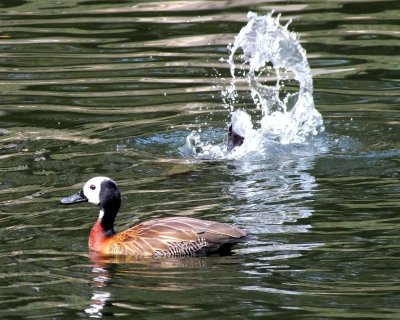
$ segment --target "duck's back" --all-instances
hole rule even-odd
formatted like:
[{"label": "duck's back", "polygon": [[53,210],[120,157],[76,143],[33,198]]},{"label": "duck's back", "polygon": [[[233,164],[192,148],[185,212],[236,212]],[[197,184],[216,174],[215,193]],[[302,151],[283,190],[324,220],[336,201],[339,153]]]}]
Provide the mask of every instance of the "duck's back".
[{"label": "duck's back", "polygon": [[187,256],[199,254],[204,254],[216,252],[226,252],[235,244],[242,241],[246,236],[246,232],[234,226],[228,224],[186,217],[171,217],[167,218],[154,219],[139,224],[125,231],[118,233],[104,242],[101,250],[104,254],[115,255],[154,256]]}]

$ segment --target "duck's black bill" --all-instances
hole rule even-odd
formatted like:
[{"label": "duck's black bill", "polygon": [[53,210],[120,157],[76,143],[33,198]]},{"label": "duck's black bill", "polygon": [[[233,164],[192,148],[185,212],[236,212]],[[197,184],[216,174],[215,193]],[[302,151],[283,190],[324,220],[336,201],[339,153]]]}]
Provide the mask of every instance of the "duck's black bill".
[{"label": "duck's black bill", "polygon": [[86,202],[89,200],[84,196],[83,191],[81,191],[68,197],[66,197],[60,200],[60,203],[63,204],[72,204],[82,202]]},{"label": "duck's black bill", "polygon": [[243,137],[235,132],[232,127],[232,125],[230,125],[228,133],[228,139],[227,148],[228,152],[232,151],[235,147],[240,146],[242,145],[244,141],[244,137]]}]

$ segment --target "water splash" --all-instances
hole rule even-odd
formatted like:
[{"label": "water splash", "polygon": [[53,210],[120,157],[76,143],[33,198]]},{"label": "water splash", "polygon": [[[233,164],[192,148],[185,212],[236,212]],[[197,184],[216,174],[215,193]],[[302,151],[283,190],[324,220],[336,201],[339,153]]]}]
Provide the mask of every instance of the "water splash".
[{"label": "water splash", "polygon": [[[272,13],[258,17],[256,13],[249,12],[248,17],[249,21],[236,37],[233,45],[230,50],[229,61],[232,78],[231,84],[226,91],[232,103],[236,100],[237,94],[235,84],[237,80],[236,74],[235,55],[241,49],[243,53],[240,57],[241,65],[241,77],[246,78],[254,103],[262,112],[261,125],[260,129],[266,137],[284,144],[293,143],[304,143],[306,140],[324,130],[322,117],[314,106],[313,95],[313,85],[311,73],[305,51],[302,47],[296,34],[287,30],[289,23],[284,26],[280,25],[279,16],[273,17]],[[285,93],[285,84],[291,81],[297,83],[298,89],[296,93],[291,88]],[[273,85],[263,84],[267,78],[276,80]]]},{"label": "water splash", "polygon": [[[279,15],[274,17],[272,13],[265,16],[259,16],[255,13],[249,12],[247,25],[242,28],[230,49],[228,61],[232,78],[229,85],[222,90],[222,97],[226,107],[232,111],[232,124],[245,128],[244,144],[239,148],[235,148],[233,154],[226,151],[226,140],[218,146],[211,146],[201,141],[201,135],[193,133],[187,139],[186,150],[192,150],[194,154],[201,156],[211,156],[221,158],[221,152],[228,158],[240,157],[254,151],[265,152],[265,141],[281,144],[303,144],[324,130],[322,115],[314,108],[313,91],[313,83],[310,68],[307,59],[306,52],[302,47],[296,34],[288,30],[289,23],[284,26],[280,24]],[[254,110],[260,110],[259,121],[256,129],[247,124],[249,116],[245,111],[234,110],[244,92],[250,92],[251,98],[255,106]],[[240,95],[237,88],[240,84]],[[195,139],[197,144],[191,144]]]}]

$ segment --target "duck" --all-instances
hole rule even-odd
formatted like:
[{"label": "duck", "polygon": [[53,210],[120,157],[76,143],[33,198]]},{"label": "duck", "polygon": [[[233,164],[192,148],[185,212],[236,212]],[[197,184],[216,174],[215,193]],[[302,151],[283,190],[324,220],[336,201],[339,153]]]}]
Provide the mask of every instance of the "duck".
[{"label": "duck", "polygon": [[[239,109],[231,112],[231,121],[228,126],[226,148],[226,155],[230,154],[241,147],[246,141],[251,141],[257,138],[257,132],[253,128],[251,117],[246,111]],[[218,153],[218,146],[216,150],[211,144],[204,144],[198,131],[194,130],[186,137],[186,141],[182,150],[186,151],[194,156],[203,154],[206,155]]]},{"label": "duck", "polygon": [[152,219],[139,223],[128,229],[117,233],[114,229],[114,222],[121,205],[121,192],[116,182],[110,178],[102,176],[98,176],[88,180],[80,191],[70,196],[61,199],[60,203],[65,205],[86,202],[92,203],[100,207],[98,219],[92,227],[89,236],[88,242],[89,250],[107,256],[165,257],[178,257],[216,254],[230,254],[232,246],[240,242],[244,242],[247,236],[247,231],[226,223],[205,220],[184,216],[176,216]]},{"label": "duck", "polygon": [[245,137],[250,135],[253,130],[253,126],[250,115],[244,111],[239,109],[231,113],[231,122],[228,128],[227,151],[228,153],[232,152],[236,148],[242,146],[245,140]]}]

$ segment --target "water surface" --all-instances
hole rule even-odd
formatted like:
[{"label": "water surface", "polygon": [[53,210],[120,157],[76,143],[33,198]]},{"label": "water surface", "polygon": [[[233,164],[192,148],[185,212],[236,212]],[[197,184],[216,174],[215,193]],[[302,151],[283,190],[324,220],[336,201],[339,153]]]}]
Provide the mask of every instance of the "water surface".
[{"label": "water surface", "polygon": [[[0,315],[2,319],[40,318],[65,319],[114,317],[148,319],[286,319],[290,318],[311,319],[346,318],[397,319],[400,315],[398,194],[400,190],[399,33],[400,4],[396,1],[245,1],[84,1],[13,1],[0,3],[0,241]],[[272,10],[282,13],[282,24],[292,19],[289,29],[297,33],[306,52],[312,75],[314,104],[323,117],[325,131],[304,143],[287,145],[270,143],[264,156],[226,159],[196,157],[184,153],[181,148],[192,130],[199,130],[208,143],[223,144],[230,115],[221,92],[231,81],[228,46],[247,22],[247,13],[251,10],[263,16]],[[183,215],[232,223],[246,229],[256,237],[248,243],[237,246],[233,256],[177,259],[154,259],[98,264],[92,263],[87,250],[87,234],[97,215],[97,208],[89,205],[61,207],[58,199],[77,190],[89,178],[96,175],[108,175],[120,184],[124,200],[115,228],[120,230],[146,218]],[[261,117],[246,88],[239,85],[237,106],[251,114],[256,124]]]}]

